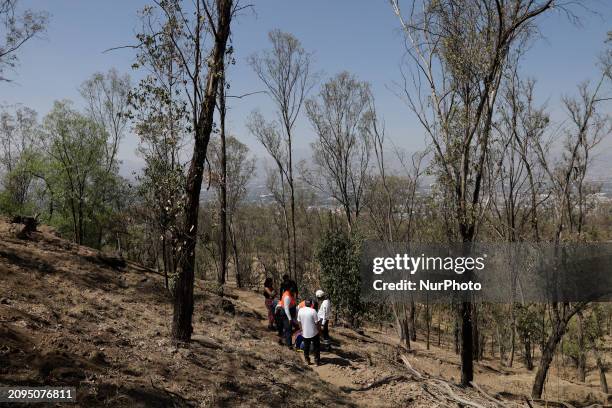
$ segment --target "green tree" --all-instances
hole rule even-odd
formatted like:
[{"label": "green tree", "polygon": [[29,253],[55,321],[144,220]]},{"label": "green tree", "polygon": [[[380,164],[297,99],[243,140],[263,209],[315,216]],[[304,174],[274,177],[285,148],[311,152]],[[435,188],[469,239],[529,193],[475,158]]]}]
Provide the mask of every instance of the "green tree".
[{"label": "green tree", "polygon": [[7,109],[0,112],[0,168],[2,172],[1,182],[3,190],[0,194],[0,211],[8,215],[34,213],[34,194],[37,182],[32,173],[31,168],[37,157],[37,150],[34,143],[39,131],[39,125],[37,119],[37,113],[33,110],[26,107],[17,107],[12,111]]},{"label": "green tree", "polygon": [[320,267],[320,278],[322,287],[330,297],[334,309],[354,327],[358,326],[364,309],[363,305],[360,299],[360,291],[361,281],[359,267],[360,262],[361,244],[360,239],[355,236],[350,236],[339,230],[330,230],[324,236],[320,242],[316,252],[316,258]]},{"label": "green tree", "polygon": [[104,168],[104,153],[107,141],[108,135],[100,125],[71,108],[70,102],[63,101],[54,103],[53,108],[43,121],[43,130],[40,142],[45,155],[40,174],[44,179],[51,192],[52,198],[59,207],[60,211],[69,225],[75,242],[79,244],[85,243],[85,235],[88,225],[92,220],[92,214],[100,212],[98,190],[100,185],[111,183],[108,179],[109,175]]}]

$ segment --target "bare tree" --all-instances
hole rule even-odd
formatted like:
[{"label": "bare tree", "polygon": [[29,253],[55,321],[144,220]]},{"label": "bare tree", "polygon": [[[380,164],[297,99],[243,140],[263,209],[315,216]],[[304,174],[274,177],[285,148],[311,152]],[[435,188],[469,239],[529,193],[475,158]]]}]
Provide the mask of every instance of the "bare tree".
[{"label": "bare tree", "polygon": [[360,214],[372,149],[372,142],[367,127],[372,125],[371,92],[368,84],[358,80],[348,72],[342,72],[325,83],[316,99],[311,99],[306,102],[307,115],[317,135],[316,141],[312,144],[315,169],[311,172],[306,172],[305,177],[309,183],[325,193],[329,193],[342,206],[350,231]]},{"label": "bare tree", "polygon": [[17,11],[18,0],[0,0],[0,35],[3,37],[0,43],[0,81],[10,81],[4,74],[6,70],[15,68],[18,62],[17,52],[24,44],[39,34],[45,31],[48,21],[48,13],[44,12],[36,12],[31,10],[27,10],[20,13]]},{"label": "bare tree", "polygon": [[96,73],[81,85],[80,92],[87,104],[87,112],[91,118],[104,127],[109,135],[109,139],[105,156],[109,170],[116,164],[116,157],[119,145],[124,135],[128,120],[129,93],[131,88],[131,81],[128,75],[120,75],[117,70],[111,69],[106,74],[100,73]]},{"label": "bare tree", "polygon": [[[552,164],[542,142],[535,145],[541,165],[547,173],[553,196],[555,213],[553,242],[558,245],[562,240],[581,240],[582,229],[585,222],[585,178],[589,167],[592,150],[604,136],[612,131],[610,114],[599,110],[602,103],[610,98],[604,95],[605,84],[609,79],[608,72],[605,68],[600,78],[592,87],[587,82],[579,87],[579,98],[564,98],[564,104],[570,120],[568,127],[562,130],[565,138],[563,154],[558,162]],[[532,397],[541,398],[547,374],[557,346],[565,333],[571,318],[585,308],[590,302],[564,303],[553,302],[550,306],[552,312],[551,323],[551,331],[545,341],[540,361],[532,389]]]},{"label": "bare tree", "polygon": [[295,124],[307,95],[313,85],[313,78],[311,70],[311,55],[303,49],[298,39],[292,35],[278,30],[273,30],[268,35],[272,48],[261,53],[252,55],[249,59],[249,63],[264,85],[276,108],[277,121],[270,122],[267,126],[273,126],[283,151],[282,157],[278,157],[279,152],[275,152],[270,143],[266,143],[262,138],[262,129],[252,128],[265,124],[256,118],[251,124],[252,131],[272,156],[278,165],[282,183],[286,180],[289,192],[290,207],[291,241],[291,250],[289,254],[289,270],[297,278],[297,246],[295,190],[293,147]]},{"label": "bare tree", "polygon": [[[529,0],[496,0],[440,1],[434,0],[408,1],[408,15],[403,14],[399,0],[390,0],[392,8],[399,20],[406,36],[406,52],[412,68],[409,76],[404,75],[404,97],[432,141],[439,181],[446,185],[452,198],[459,240],[469,243],[475,240],[483,208],[483,185],[486,181],[486,163],[490,148],[492,124],[499,88],[511,51],[524,44],[535,30],[534,19],[556,5],[554,0],[537,1]],[[468,387],[473,379],[473,329],[472,302],[466,301],[461,304],[462,337],[461,358],[461,383]]]},{"label": "bare tree", "polygon": [[283,232],[286,238],[285,245],[285,268],[290,271],[292,263],[292,252],[291,248],[292,238],[288,205],[287,198],[286,168],[287,158],[287,153],[283,146],[282,137],[278,127],[272,122],[267,122],[260,112],[254,111],[250,116],[247,123],[248,129],[258,140],[264,147],[273,159],[275,164],[274,168],[268,168],[266,183],[269,190],[273,196],[276,203],[282,212],[282,226],[278,226]]},{"label": "bare tree", "polygon": [[[186,176],[184,194],[181,206],[183,213],[183,220],[178,232],[174,248],[177,260],[172,336],[175,341],[189,342],[193,330],[192,321],[194,303],[193,294],[195,263],[195,256],[201,188],[208,145],[213,129],[213,122],[220,79],[228,46],[232,19],[239,8],[238,3],[232,0],[196,0],[192,7],[180,0],[155,0],[155,7],[147,7],[143,12],[157,17],[147,20],[151,22],[138,37],[140,43],[137,47],[149,54],[147,67],[151,64],[168,64],[168,58],[177,58],[179,71],[175,74],[182,79],[177,83],[182,85],[181,93],[187,102],[190,119],[189,130],[193,138],[193,149]],[[163,49],[147,47],[159,37],[164,37],[171,48],[171,52],[157,53]]]},{"label": "bare tree", "polygon": [[[254,175],[255,167],[255,160],[250,156],[248,147],[233,136],[229,136],[225,141],[211,141],[210,149],[211,177],[219,203],[223,202],[223,195],[225,191],[228,223],[229,241],[231,246],[235,273],[238,287],[242,287],[241,258],[238,238],[236,234],[236,221],[240,206],[246,197],[248,184]],[[222,175],[225,170],[226,176]],[[222,187],[225,182],[225,188]]]},{"label": "bare tree", "polygon": [[[510,243],[527,240],[538,242],[540,238],[540,223],[538,219],[539,207],[551,196],[544,194],[544,173],[540,167],[534,147],[535,141],[540,140],[550,122],[543,108],[535,107],[533,99],[534,81],[521,81],[517,72],[518,64],[514,63],[510,68],[503,84],[497,120],[494,125],[493,138],[487,166],[489,173],[489,193],[490,201],[489,224],[494,232],[503,240]],[[507,308],[511,317],[509,366],[513,365],[516,348],[517,328],[517,311],[521,306],[515,304],[518,281],[512,281],[512,297]],[[530,346],[525,349],[529,368],[532,364]],[[503,359],[503,340],[500,336],[500,359]],[[505,330],[506,322],[503,321],[498,333]]]},{"label": "bare tree", "polygon": [[[371,97],[369,111],[369,125],[364,127],[372,143],[377,173],[373,175],[368,175],[366,190],[364,197],[364,206],[368,211],[368,216],[373,222],[376,233],[380,240],[386,242],[392,242],[396,241],[409,242],[413,239],[415,231],[414,225],[417,203],[417,189],[423,172],[422,163],[428,152],[416,152],[409,158],[394,145],[388,146],[384,125],[377,116],[374,100]],[[397,325],[395,326],[401,341],[405,342],[406,347],[410,350],[410,340],[416,341],[415,302],[411,301],[408,305],[402,302],[393,302],[390,307]],[[389,146],[395,154],[400,164],[401,171],[395,171],[388,166],[385,157]],[[426,338],[429,342],[429,330]],[[427,313],[430,305],[426,305]]]}]

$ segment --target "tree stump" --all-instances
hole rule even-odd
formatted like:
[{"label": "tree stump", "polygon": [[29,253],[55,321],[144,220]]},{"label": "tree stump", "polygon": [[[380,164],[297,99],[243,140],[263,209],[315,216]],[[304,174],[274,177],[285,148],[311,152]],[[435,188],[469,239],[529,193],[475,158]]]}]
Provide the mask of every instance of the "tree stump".
[{"label": "tree stump", "polygon": [[33,217],[31,216],[26,216],[16,215],[11,219],[11,223],[16,224],[22,224],[23,226],[17,231],[16,236],[21,239],[28,239],[31,237],[31,233],[37,231],[38,221],[38,216]]}]

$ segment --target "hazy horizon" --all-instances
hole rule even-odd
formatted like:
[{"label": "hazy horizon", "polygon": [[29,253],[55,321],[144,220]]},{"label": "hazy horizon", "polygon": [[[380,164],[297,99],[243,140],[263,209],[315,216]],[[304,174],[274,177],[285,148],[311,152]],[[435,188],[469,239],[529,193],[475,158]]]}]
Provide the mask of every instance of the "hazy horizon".
[{"label": "hazy horizon", "polygon": [[[314,69],[322,73],[323,80],[343,70],[348,70],[371,84],[376,100],[378,111],[385,123],[388,136],[397,146],[410,152],[421,149],[425,144],[424,132],[409,109],[397,96],[395,83],[401,79],[399,67],[404,51],[398,23],[388,3],[342,0],[331,3],[321,0],[302,3],[271,1],[254,4],[237,18],[233,34],[236,62],[229,72],[232,93],[237,95],[263,90],[262,85],[245,61],[253,53],[268,47],[267,32],[276,28],[292,33],[301,41],[304,48],[314,54]],[[130,74],[135,83],[143,74],[130,68],[136,52],[130,49],[103,52],[109,48],[134,43],[138,25],[137,12],[148,2],[143,0],[124,2],[116,0],[95,3],[64,0],[22,0],[19,7],[48,11],[51,17],[46,37],[30,41],[20,52],[20,64],[14,72],[8,72],[13,83],[2,83],[3,92],[0,103],[7,105],[20,104],[37,110],[41,119],[49,110],[56,99],[72,99],[78,107],[83,105],[77,90],[79,85],[94,73],[116,68],[119,72]],[[558,123],[563,120],[560,103],[561,96],[574,94],[579,83],[597,77],[597,57],[603,50],[607,31],[612,28],[607,21],[612,21],[612,3],[594,0],[585,3],[600,15],[576,6],[574,10],[582,19],[580,25],[573,24],[563,13],[557,12],[543,18],[541,26],[542,38],[536,40],[521,64],[522,75],[537,79],[536,95],[539,101],[547,104],[554,120]],[[257,107],[265,114],[272,112],[268,95],[258,94],[241,99],[232,99],[228,116],[228,129],[240,140],[247,144],[258,160],[258,168],[263,168],[265,153],[262,147],[247,131],[244,124],[249,113]],[[136,155],[137,137],[129,132],[122,142],[119,157],[122,162],[122,175],[129,176],[143,164]],[[309,158],[309,145],[314,139],[314,134],[303,113],[298,120],[295,145],[296,158],[303,159]],[[612,160],[612,142],[609,137],[599,148],[599,158],[594,166],[593,177],[611,173],[609,164]]]}]

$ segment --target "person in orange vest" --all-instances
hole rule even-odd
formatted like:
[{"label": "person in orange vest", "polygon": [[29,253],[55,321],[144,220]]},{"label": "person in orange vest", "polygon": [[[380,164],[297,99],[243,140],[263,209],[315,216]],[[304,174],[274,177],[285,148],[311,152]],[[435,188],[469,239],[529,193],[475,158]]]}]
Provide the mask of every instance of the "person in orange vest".
[{"label": "person in orange vest", "polygon": [[287,288],[282,294],[280,302],[284,312],[282,316],[283,318],[283,332],[285,340],[285,344],[290,348],[292,348],[292,331],[293,327],[296,323],[295,319],[296,317],[296,306],[295,293],[293,288]]},{"label": "person in orange vest", "polygon": [[[300,302],[297,307],[297,311],[298,311],[302,308],[306,306],[307,299],[306,301],[306,299]],[[316,309],[315,304],[311,301],[313,300],[307,300],[311,303],[310,304],[309,308],[310,307],[314,309]]]}]

